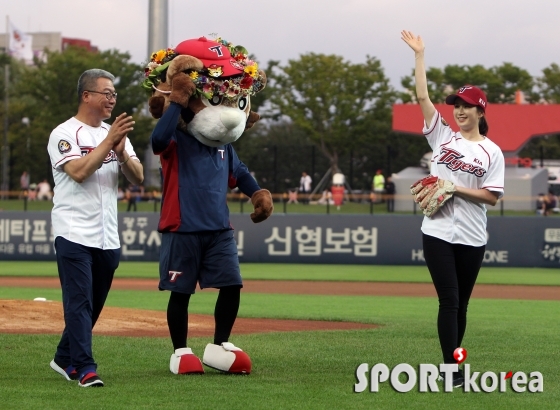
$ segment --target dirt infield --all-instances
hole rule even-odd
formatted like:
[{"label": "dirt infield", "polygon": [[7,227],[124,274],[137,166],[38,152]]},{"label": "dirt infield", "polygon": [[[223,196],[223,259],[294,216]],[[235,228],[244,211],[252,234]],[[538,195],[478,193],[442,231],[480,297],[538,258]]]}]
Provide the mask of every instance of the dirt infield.
[{"label": "dirt infield", "polygon": [[[15,300],[0,300],[0,333],[30,334],[60,334],[64,327],[63,312],[61,302],[42,302]],[[166,319],[166,312],[146,310],[109,307],[105,307],[94,329],[94,334],[119,336],[142,337],[169,337]],[[275,332],[322,330],[344,330],[376,327],[371,325],[357,323],[298,320],[281,320],[237,318],[233,332],[237,334]],[[189,337],[213,336],[214,331],[214,316],[207,315],[189,314]]]},{"label": "dirt infield", "polygon": [[[427,284],[366,282],[259,281],[244,281],[244,293],[276,293],[289,294],[410,296],[415,297],[436,296],[433,285]],[[0,333],[47,333],[60,334],[64,325],[61,303],[49,301],[44,302],[13,300],[0,300]],[[168,337],[165,311],[158,311],[105,307],[94,330],[94,334],[125,336]],[[375,327],[374,325],[346,322],[259,319],[237,318],[234,328],[234,333],[241,334],[271,332],[322,330],[343,330]],[[560,300],[560,286],[530,286],[484,285],[480,284],[475,287],[473,298],[484,298],[542,300]],[[0,287],[60,288],[58,278],[0,277]],[[212,316],[190,314],[189,319],[189,337],[212,336],[214,328],[214,320]],[[116,278],[111,289],[134,290],[157,290],[158,281],[151,279],[130,279]]]},{"label": "dirt infield", "polygon": [[[305,294],[327,295],[398,296],[428,297],[436,295],[433,285],[429,283],[367,282],[340,282],[260,280],[244,280],[243,292],[256,293]],[[560,300],[560,286],[537,286],[476,284],[473,294],[474,298],[512,299],[531,300]],[[59,288],[60,286],[58,278],[28,277],[0,277],[0,287],[24,287],[47,288]],[[115,278],[111,289],[132,290],[144,290],[149,291],[158,289],[158,279],[141,279]],[[203,292],[214,291],[211,288]]]}]

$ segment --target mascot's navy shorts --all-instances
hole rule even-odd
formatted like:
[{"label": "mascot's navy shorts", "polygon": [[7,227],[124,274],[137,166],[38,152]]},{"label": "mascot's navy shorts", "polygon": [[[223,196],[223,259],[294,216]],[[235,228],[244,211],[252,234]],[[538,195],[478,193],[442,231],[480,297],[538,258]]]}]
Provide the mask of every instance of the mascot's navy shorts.
[{"label": "mascot's navy shorts", "polygon": [[160,278],[159,289],[194,295],[197,281],[201,289],[208,288],[217,288],[229,286],[242,286],[242,280],[240,272],[237,246],[233,236],[233,230],[196,233],[185,233],[163,232],[160,253]]}]

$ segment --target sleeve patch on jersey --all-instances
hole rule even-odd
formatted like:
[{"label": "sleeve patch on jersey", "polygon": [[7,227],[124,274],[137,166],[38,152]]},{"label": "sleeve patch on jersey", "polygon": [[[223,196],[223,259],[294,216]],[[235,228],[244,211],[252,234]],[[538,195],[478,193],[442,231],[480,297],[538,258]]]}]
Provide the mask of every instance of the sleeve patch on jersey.
[{"label": "sleeve patch on jersey", "polygon": [[449,125],[446,120],[442,117],[441,118],[441,123],[445,126],[449,126]]},{"label": "sleeve patch on jersey", "polygon": [[61,154],[64,154],[70,151],[71,149],[71,145],[68,141],[61,139],[58,143],[58,149]]}]

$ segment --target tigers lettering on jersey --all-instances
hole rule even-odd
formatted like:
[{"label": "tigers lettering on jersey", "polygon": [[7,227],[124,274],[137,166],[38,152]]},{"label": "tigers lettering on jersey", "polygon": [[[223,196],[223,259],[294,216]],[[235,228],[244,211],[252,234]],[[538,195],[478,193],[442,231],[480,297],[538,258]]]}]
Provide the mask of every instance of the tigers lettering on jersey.
[{"label": "tigers lettering on jersey", "polygon": [[[459,152],[450,148],[446,147],[441,148],[440,156],[436,164],[444,164],[448,168],[453,171],[460,171],[469,173],[474,175],[480,177],[484,176],[487,171],[481,166],[473,164],[467,163],[460,159],[465,157]],[[475,159],[475,162],[480,162],[479,160]]]},{"label": "tigers lettering on jersey", "polygon": [[[102,163],[107,164],[111,162],[116,161],[117,161],[117,156],[115,152],[111,150],[107,155]],[[81,146],[80,148],[82,157],[86,156],[87,155],[95,149],[95,147],[93,147]]]}]

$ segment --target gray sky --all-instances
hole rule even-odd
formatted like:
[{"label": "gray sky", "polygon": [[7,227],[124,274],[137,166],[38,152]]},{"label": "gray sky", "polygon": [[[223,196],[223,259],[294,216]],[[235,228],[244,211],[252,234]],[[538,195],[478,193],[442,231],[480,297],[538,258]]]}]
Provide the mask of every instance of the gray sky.
[{"label": "gray sky", "polygon": [[[339,55],[354,63],[363,62],[367,54],[378,58],[395,88],[400,89],[400,78],[411,73],[414,62],[412,50],[400,39],[400,30],[405,29],[421,34],[426,45],[426,65],[441,68],[449,64],[495,66],[508,61],[527,70],[534,76],[541,76],[541,70],[554,62],[560,64],[560,2],[553,0],[473,0],[465,1],[443,0],[284,0],[237,1],[223,0],[206,1],[169,0],[169,46],[173,47],[183,40],[216,33],[226,40],[245,46],[265,66],[270,59],[286,62],[308,52]],[[113,48],[130,53],[134,62],[140,63],[147,60],[148,0],[0,0],[0,10],[23,32],[60,32],[65,37],[87,39],[102,50]]]}]

